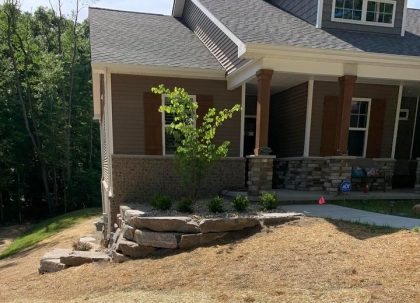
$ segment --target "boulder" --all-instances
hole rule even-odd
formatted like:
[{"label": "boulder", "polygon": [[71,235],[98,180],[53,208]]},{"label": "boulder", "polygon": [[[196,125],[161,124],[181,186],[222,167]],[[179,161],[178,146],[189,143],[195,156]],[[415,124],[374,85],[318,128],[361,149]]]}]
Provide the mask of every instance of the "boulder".
[{"label": "boulder", "polygon": [[39,273],[41,274],[46,273],[56,272],[64,269],[68,267],[59,260],[63,256],[68,256],[72,251],[68,249],[55,249],[52,251],[48,252],[41,258],[40,263]]},{"label": "boulder", "polygon": [[79,266],[88,263],[107,261],[109,261],[110,257],[106,254],[101,252],[83,251],[74,251],[69,254],[65,256],[60,257],[60,262],[68,266]]},{"label": "boulder", "polygon": [[124,239],[120,239],[118,243],[117,251],[122,252],[123,255],[128,256],[135,259],[138,258],[144,258],[150,255],[155,252],[156,248],[153,247],[140,245],[134,242],[125,240]]},{"label": "boulder", "polygon": [[412,209],[413,214],[418,215],[420,215],[420,204],[416,204],[418,205],[414,205]]},{"label": "boulder", "polygon": [[253,217],[247,218],[223,218],[209,219],[205,219],[198,225],[202,233],[214,233],[232,231],[245,230],[243,229],[259,226],[260,224],[258,219]]},{"label": "boulder", "polygon": [[117,263],[123,263],[130,260],[131,259],[123,254],[119,253],[113,250],[111,254],[112,262]]},{"label": "boulder", "polygon": [[125,225],[122,230],[122,237],[126,239],[131,241],[134,240],[134,235],[135,229],[132,227],[128,225]]},{"label": "boulder", "polygon": [[198,223],[194,221],[189,217],[137,217],[132,220],[135,228],[140,229],[146,229],[159,232],[171,232],[188,233],[190,234],[195,233],[199,233]]},{"label": "boulder", "polygon": [[303,215],[299,213],[267,213],[259,216],[258,218],[261,222],[262,225],[269,226],[278,225],[283,224],[290,221],[298,220]]},{"label": "boulder", "polygon": [[131,210],[126,210],[124,213],[123,220],[124,218],[125,223],[129,225],[134,227],[132,220],[137,217],[141,217],[145,215],[145,212],[144,212],[137,210],[133,210],[129,209]]},{"label": "boulder", "polygon": [[136,230],[134,237],[135,242],[143,246],[149,246],[153,247],[162,248],[176,249],[178,246],[176,234],[172,233],[156,232],[143,230]]},{"label": "boulder", "polygon": [[216,240],[222,239],[229,235],[229,233],[224,232],[226,233],[212,233],[202,234],[204,233],[196,234],[192,234],[182,235],[180,240],[179,247],[181,249],[189,249],[198,247],[206,245],[211,243],[215,241]]}]

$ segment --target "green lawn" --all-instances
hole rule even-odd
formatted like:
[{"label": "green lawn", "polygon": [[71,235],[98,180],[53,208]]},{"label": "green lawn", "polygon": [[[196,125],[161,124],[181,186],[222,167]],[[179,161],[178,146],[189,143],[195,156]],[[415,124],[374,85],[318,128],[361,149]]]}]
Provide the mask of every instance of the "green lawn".
[{"label": "green lawn", "polygon": [[72,212],[42,221],[34,225],[23,235],[15,239],[5,250],[0,253],[0,259],[2,259],[11,256],[33,246],[43,240],[55,234],[80,222],[84,219],[94,216],[100,215],[100,210],[96,208],[90,208]]},{"label": "green lawn", "polygon": [[412,213],[413,206],[420,203],[420,201],[401,200],[397,201],[371,200],[343,200],[341,201],[334,201],[330,203],[342,206],[374,212],[393,215],[410,217],[415,218],[420,218],[419,214],[417,216]]}]

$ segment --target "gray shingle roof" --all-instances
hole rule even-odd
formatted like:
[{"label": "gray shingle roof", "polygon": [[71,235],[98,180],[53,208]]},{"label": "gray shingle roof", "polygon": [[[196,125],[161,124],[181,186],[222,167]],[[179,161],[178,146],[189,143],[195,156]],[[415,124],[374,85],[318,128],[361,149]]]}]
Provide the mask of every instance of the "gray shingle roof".
[{"label": "gray shingle roof", "polygon": [[210,69],[215,70],[224,70],[219,63],[192,31],[175,18],[171,16],[158,15],[94,8],[89,9],[91,51],[92,62],[97,63],[134,64],[157,66]]},{"label": "gray shingle roof", "polygon": [[389,54],[420,56],[420,11],[410,9],[408,15],[408,25],[405,37],[394,35],[362,33],[349,31],[317,29],[312,25],[262,0],[247,0],[235,1],[234,6],[231,0],[200,0],[201,3],[239,38],[245,43],[252,43],[273,44],[304,47],[320,49],[351,50]]}]

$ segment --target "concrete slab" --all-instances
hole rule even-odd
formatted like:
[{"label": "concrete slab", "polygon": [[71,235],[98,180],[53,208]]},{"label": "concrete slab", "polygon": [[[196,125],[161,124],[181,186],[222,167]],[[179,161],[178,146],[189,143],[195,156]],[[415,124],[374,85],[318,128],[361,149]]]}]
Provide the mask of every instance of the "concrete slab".
[{"label": "concrete slab", "polygon": [[420,226],[420,219],[408,218],[376,213],[329,204],[321,205],[313,204],[315,205],[289,205],[281,206],[282,209],[289,212],[297,212],[302,213],[308,216],[325,218],[355,222],[379,226],[386,226],[396,228],[407,228],[409,229]]}]

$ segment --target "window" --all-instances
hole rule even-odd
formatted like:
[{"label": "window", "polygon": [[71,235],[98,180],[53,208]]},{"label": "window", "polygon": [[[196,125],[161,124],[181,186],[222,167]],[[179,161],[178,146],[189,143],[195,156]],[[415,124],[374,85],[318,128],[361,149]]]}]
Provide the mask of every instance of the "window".
[{"label": "window", "polygon": [[353,99],[351,113],[350,121],[349,138],[348,143],[349,155],[354,156],[364,157],[366,155],[366,151],[368,132],[369,126],[370,104],[370,99]]},{"label": "window", "polygon": [[[173,121],[174,121],[174,117],[173,114],[169,114],[164,112],[162,114],[162,137],[163,155],[174,155],[176,151],[177,145],[176,147],[176,142],[174,134],[171,133],[171,129],[170,126]],[[162,105],[170,105],[170,100],[167,96],[163,95],[162,98]],[[196,101],[196,96],[189,96],[191,97],[191,101]]]},{"label": "window", "polygon": [[373,1],[369,0],[333,0],[332,21],[342,22],[363,24],[383,26],[393,26],[395,17],[396,4],[396,0],[377,0]]},{"label": "window", "polygon": [[402,121],[407,121],[409,118],[409,109],[401,109],[400,111],[400,115],[399,120]]}]

